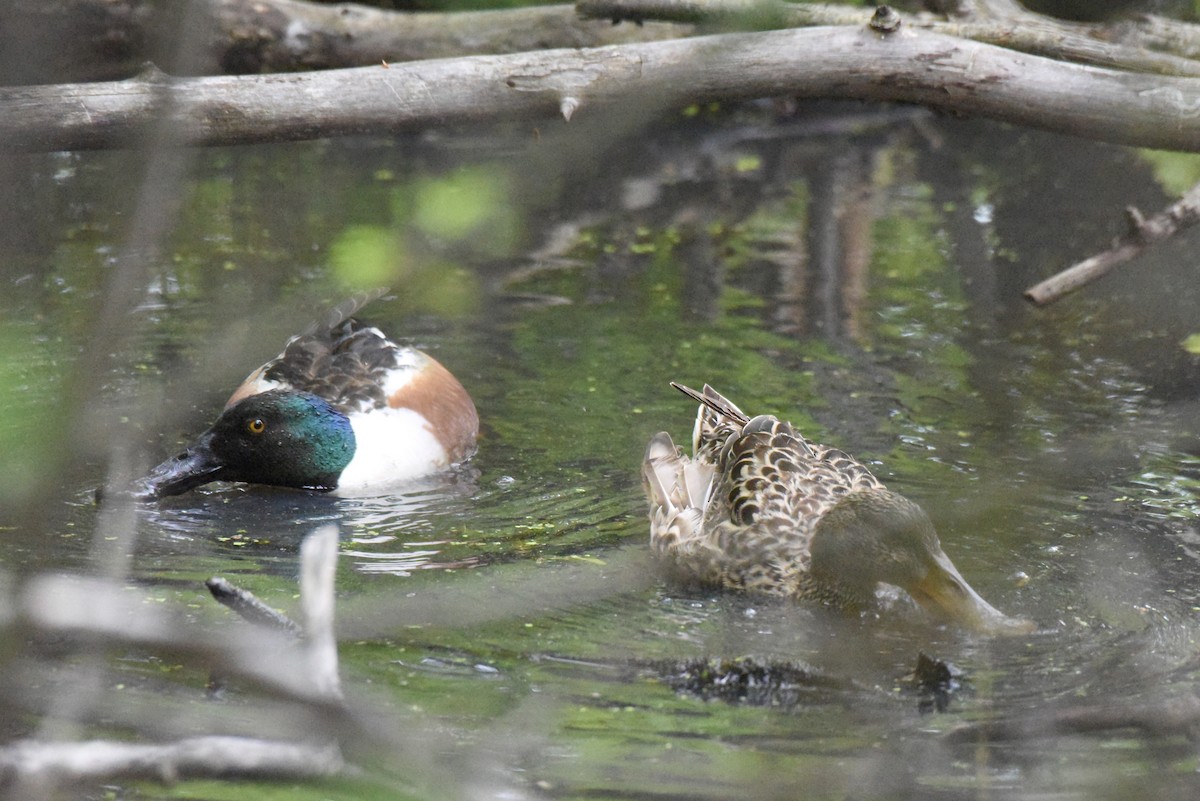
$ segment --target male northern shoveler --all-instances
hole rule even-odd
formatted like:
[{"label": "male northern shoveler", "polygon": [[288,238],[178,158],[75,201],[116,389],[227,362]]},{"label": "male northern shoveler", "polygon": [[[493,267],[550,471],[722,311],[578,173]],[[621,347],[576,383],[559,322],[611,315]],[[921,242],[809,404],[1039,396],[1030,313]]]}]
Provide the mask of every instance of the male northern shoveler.
[{"label": "male northern shoveler", "polygon": [[884,487],[864,465],[846,453],[808,441],[788,423],[766,414],[751,418],[706,384],[702,393],[677,384],[671,384],[700,403],[693,436],[693,457],[685,456],[664,431],[651,438],[642,467],[650,508],[652,550],[685,577],[710,585],[782,595],[859,611],[872,605],[880,582],[902,588],[924,607],[971,628],[990,633],[1024,633],[1033,630],[1033,623],[1008,617],[990,605],[971,588],[942,549],[930,519],[918,505]]},{"label": "male northern shoveler", "polygon": [[450,372],[426,353],[392,342],[381,331],[349,317],[374,294],[336,309],[328,320],[291,339],[281,354],[252,372],[232,394],[214,425],[181,453],[161,463],[135,485],[133,494],[144,499],[175,495],[216,480],[238,481],[349,494],[364,494],[436,472],[473,455],[478,429],[477,411],[467,392]]}]

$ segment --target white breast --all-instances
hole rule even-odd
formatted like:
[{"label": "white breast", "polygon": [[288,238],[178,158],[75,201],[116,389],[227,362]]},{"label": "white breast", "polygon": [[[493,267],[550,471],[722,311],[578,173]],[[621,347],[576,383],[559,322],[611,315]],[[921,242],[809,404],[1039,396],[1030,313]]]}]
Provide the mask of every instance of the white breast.
[{"label": "white breast", "polygon": [[353,459],[340,476],[335,494],[345,496],[372,494],[388,486],[418,478],[443,469],[449,465],[448,454],[430,430],[428,421],[419,413],[407,408],[373,409],[369,414],[351,414],[349,418],[356,440],[356,450]]}]

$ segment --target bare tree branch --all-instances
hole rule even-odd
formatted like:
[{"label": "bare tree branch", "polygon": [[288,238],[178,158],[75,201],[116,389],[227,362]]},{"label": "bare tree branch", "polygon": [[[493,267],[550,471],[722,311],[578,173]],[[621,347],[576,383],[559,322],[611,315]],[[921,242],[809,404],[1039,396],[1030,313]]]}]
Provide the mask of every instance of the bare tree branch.
[{"label": "bare tree branch", "polygon": [[[1042,56],[1131,71],[1169,75],[1200,76],[1200,63],[1194,60],[1195,47],[1182,47],[1200,38],[1199,27],[1171,21],[1170,25],[1192,32],[1168,35],[1161,19],[1116,26],[1067,22],[1027,11],[1018,4],[1004,0],[978,4],[975,12],[956,19],[929,13],[903,15],[903,25]],[[758,29],[766,27],[791,27],[865,24],[873,10],[836,5],[787,3],[782,0],[577,0],[578,13],[585,18],[640,21],[649,20],[697,24],[741,25]],[[1182,55],[1161,51],[1179,47]]]},{"label": "bare tree branch", "polygon": [[85,784],[105,781],[142,779],[169,783],[196,777],[234,779],[308,779],[330,777],[338,774],[345,768],[340,751],[334,744],[321,745],[221,736],[203,736],[162,744],[146,744],[98,740],[78,743],[22,741],[0,748],[0,788],[9,797],[30,797],[39,785]]},{"label": "bare tree branch", "polygon": [[177,58],[176,44],[180,36],[179,5],[145,0],[17,0],[0,6],[0,81],[11,84],[123,79],[135,75],[148,60],[175,74],[240,74],[354,67],[390,62],[480,54],[496,54],[562,47],[591,47],[689,35],[693,28],[665,22],[639,26],[612,26],[608,21],[582,20],[571,4],[455,13],[394,12],[352,3],[326,4],[293,0],[189,0],[188,7],[196,16],[185,33],[198,52],[187,64]]},{"label": "bare tree branch", "polygon": [[1136,21],[1112,26],[1113,40],[1154,50],[1172,53],[1182,57],[1194,59],[1200,58],[1200,25],[1153,15],[1142,15]]},{"label": "bare tree branch", "polygon": [[[184,64],[175,46],[180,34],[177,7],[146,0],[21,0],[0,6],[0,81],[8,84],[120,79],[130,77],[148,60],[175,74],[242,74],[340,68],[477,54],[500,54],[561,47],[590,47],[688,36],[700,25],[754,29],[830,25],[862,25],[871,10],[836,4],[797,4],[766,0],[583,0],[576,4],[458,13],[402,13],[351,3],[330,4],[291,0],[193,0],[188,5],[197,18],[188,27],[198,46],[197,58]],[[1200,26],[1148,15],[1124,23],[1073,23],[1030,12],[1011,0],[944,1],[929,4],[952,12],[903,15],[905,25],[1051,57],[1129,70],[1181,75],[1199,75]],[[638,25],[609,25],[616,20],[635,20]]]},{"label": "bare tree branch", "polygon": [[318,691],[333,699],[341,699],[337,644],[334,632],[334,588],[338,546],[338,528],[330,524],[318,529],[306,537],[301,546],[301,575],[300,579],[301,597],[305,614],[305,641],[312,680]]},{"label": "bare tree branch", "polygon": [[476,54],[498,54],[564,47],[590,47],[676,37],[690,33],[692,28],[662,21],[648,26],[618,26],[581,19],[570,4],[454,13],[388,11],[352,3],[324,4],[292,0],[209,0],[222,38],[210,48],[211,55],[219,56],[225,73],[274,72],[345,67]]},{"label": "bare tree branch", "polygon": [[882,35],[866,28],[841,27],[724,35],[600,48],[474,57],[295,75],[174,79],[158,73],[116,83],[0,88],[0,147],[51,150],[135,145],[150,123],[165,114],[184,143],[206,145],[295,140],[351,134],[386,134],[470,122],[522,119],[532,125],[555,114],[581,113],[604,122],[615,107],[663,111],[696,102],[783,95],[901,101],[1106,141],[1177,150],[1200,150],[1200,83],[1190,79],[1123,73],[1050,60],[960,39],[902,28],[898,34]]},{"label": "bare tree branch", "polygon": [[1088,258],[1026,290],[1024,296],[1037,305],[1046,305],[1102,277],[1115,268],[1134,259],[1150,246],[1200,222],[1200,183],[1190,189],[1175,203],[1149,218],[1144,218],[1136,208],[1130,206],[1126,211],[1130,230],[1115,242],[1111,248]]}]

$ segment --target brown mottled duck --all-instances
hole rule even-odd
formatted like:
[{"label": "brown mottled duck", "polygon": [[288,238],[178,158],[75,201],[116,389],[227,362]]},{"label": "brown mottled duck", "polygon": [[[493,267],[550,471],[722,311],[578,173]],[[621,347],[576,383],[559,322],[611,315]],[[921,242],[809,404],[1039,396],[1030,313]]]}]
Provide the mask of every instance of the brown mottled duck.
[{"label": "brown mottled duck", "polygon": [[656,555],[682,576],[708,585],[779,595],[854,611],[870,609],[880,583],[900,587],[928,611],[977,631],[988,633],[1027,633],[1035,628],[1031,622],[1005,616],[974,591],[942,549],[929,517],[917,504],[887,489],[863,464],[846,453],[807,440],[788,423],[768,414],[750,417],[706,384],[702,393],[677,384],[671,384],[700,403],[693,435],[693,457],[684,454],[665,432],[654,435],[647,448],[642,474],[650,503],[651,546]]}]

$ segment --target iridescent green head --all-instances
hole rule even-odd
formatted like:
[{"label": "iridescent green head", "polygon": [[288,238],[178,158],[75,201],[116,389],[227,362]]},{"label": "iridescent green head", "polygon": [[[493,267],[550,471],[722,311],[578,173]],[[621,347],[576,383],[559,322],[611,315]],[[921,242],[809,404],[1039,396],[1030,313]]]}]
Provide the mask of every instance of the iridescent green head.
[{"label": "iridescent green head", "polygon": [[324,400],[312,394],[287,390],[272,390],[247,397],[224,411],[212,427],[183,452],[157,466],[135,488],[135,495],[146,499],[174,495],[215,480],[239,481],[326,491],[336,488],[339,476],[352,459],[356,449],[355,437],[348,418]]}]

